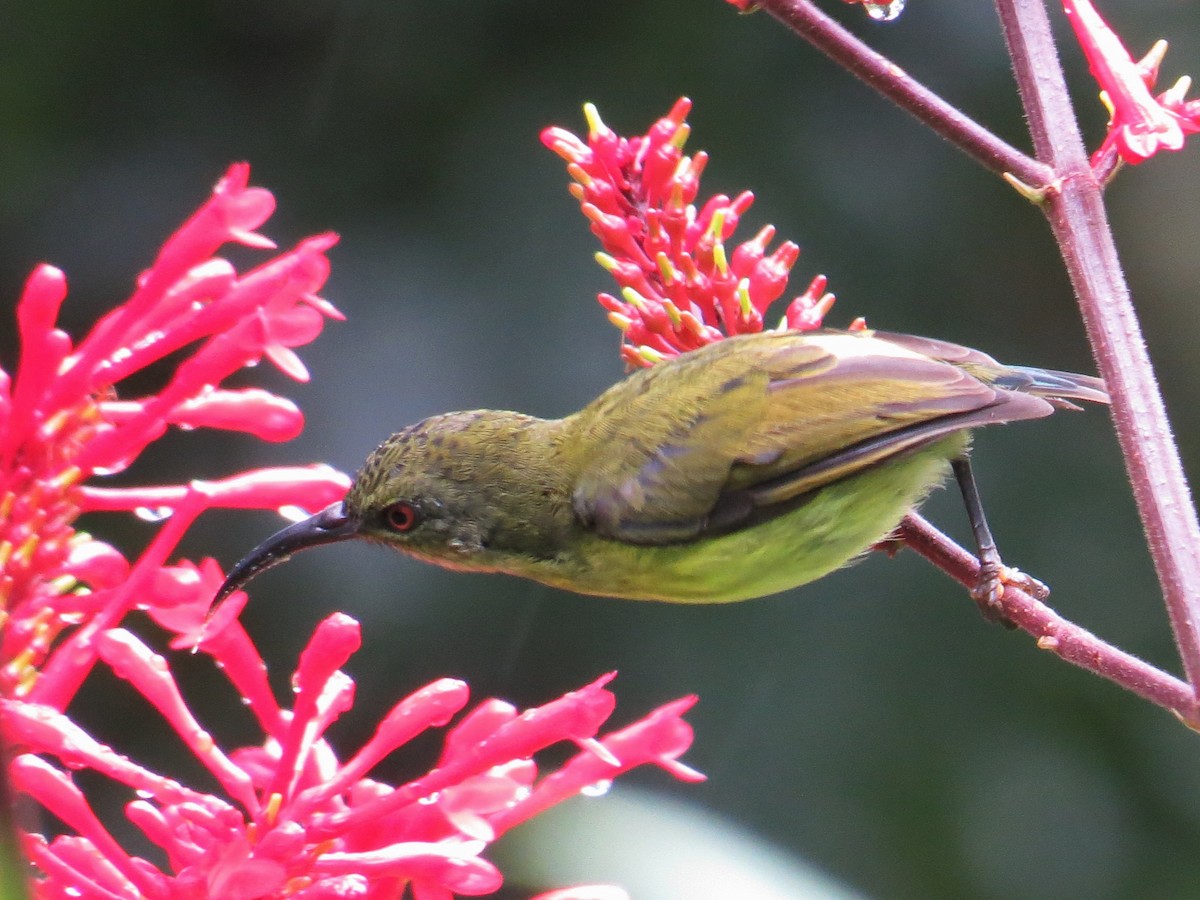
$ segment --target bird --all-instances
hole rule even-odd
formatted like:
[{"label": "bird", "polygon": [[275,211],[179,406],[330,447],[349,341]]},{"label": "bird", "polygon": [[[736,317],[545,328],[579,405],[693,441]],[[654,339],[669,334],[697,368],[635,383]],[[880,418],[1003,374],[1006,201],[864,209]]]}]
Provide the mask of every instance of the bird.
[{"label": "bird", "polygon": [[215,597],[218,603],[261,572],[310,547],[353,538],[381,544],[451,570],[507,573],[582,594],[679,603],[724,603],[770,595],[814,581],[852,562],[892,534],[900,520],[953,472],[963,495],[981,566],[975,597],[986,614],[996,614],[1006,572],[983,514],[968,455],[974,428],[1047,416],[1057,408],[1080,409],[1073,401],[1109,402],[1102,379],[1066,372],[1001,364],[985,353],[952,343],[881,330],[767,331],[730,337],[632,372],[575,414],[551,420],[506,410],[474,410],[439,414],[399,430],[368,455],[344,499],[277,532],[235,564]]}]

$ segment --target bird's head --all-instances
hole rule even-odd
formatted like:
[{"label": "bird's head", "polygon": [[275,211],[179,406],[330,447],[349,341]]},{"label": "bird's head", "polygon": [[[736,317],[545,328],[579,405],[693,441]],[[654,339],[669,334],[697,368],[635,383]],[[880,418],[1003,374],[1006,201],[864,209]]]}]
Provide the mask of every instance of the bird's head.
[{"label": "bird's head", "polygon": [[530,426],[543,421],[513,413],[474,411],[450,413],[424,420],[391,436],[367,457],[344,500],[276,532],[232,567],[216,598],[217,603],[264,570],[280,564],[302,549],[350,539],[362,539],[384,544],[447,568],[497,569],[490,537],[497,532],[517,538],[538,519],[511,509],[511,501],[522,493],[518,483],[523,472],[539,470],[520,459]]}]

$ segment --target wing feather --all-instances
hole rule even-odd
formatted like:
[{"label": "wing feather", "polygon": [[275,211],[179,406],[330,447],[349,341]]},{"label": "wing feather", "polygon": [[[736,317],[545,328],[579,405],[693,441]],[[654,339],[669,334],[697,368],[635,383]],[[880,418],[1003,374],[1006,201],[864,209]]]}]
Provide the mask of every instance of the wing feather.
[{"label": "wing feather", "polygon": [[808,334],[770,333],[733,338],[635,375],[611,389],[580,415],[584,445],[593,447],[572,498],[580,521],[605,536],[638,544],[678,543],[737,529],[787,511],[819,488],[966,427],[1048,415],[1053,407],[1043,399],[994,387],[958,365],[1003,368],[981,353],[919,338],[901,342],[862,333],[817,332]]}]

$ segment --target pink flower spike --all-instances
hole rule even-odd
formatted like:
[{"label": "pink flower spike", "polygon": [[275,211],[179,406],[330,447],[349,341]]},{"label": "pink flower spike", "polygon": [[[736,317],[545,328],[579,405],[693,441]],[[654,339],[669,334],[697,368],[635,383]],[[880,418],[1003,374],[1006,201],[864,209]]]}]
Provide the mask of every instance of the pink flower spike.
[{"label": "pink flower spike", "polygon": [[56,376],[60,365],[70,351],[70,341],[66,334],[54,328],[58,310],[66,294],[66,280],[61,270],[43,264],[33,272],[27,281],[17,307],[18,331],[21,342],[21,353],[10,408],[11,412],[0,440],[0,461],[7,465],[35,422],[38,404]]},{"label": "pink flower spike", "polygon": [[291,401],[259,388],[249,388],[234,390],[212,390],[180,404],[167,418],[170,423],[188,429],[203,427],[245,432],[266,441],[275,442],[292,440],[303,430],[304,418],[298,407]]},{"label": "pink flower spike", "polygon": [[1151,93],[1165,47],[1162,42],[1139,64],[1135,64],[1121,41],[1097,12],[1089,0],[1063,0],[1063,6],[1088,61],[1090,70],[1102,88],[1102,96],[1111,112],[1108,135],[1092,161],[1095,167],[1110,146],[1115,146],[1121,158],[1128,163],[1137,164],[1149,158],[1160,150],[1180,150],[1187,134],[1200,130],[1200,115],[1191,114],[1172,98],[1169,106],[1163,102],[1170,92],[1156,99]]},{"label": "pink flower spike", "polygon": [[320,736],[327,724],[323,719],[325,710],[344,711],[352,700],[352,683],[338,678],[340,668],[361,645],[360,627],[357,621],[342,613],[334,613],[319,624],[311,639],[301,652],[299,664],[293,679],[296,702],[293,718],[283,742],[283,749],[271,791],[282,795],[290,792],[299,773],[296,763]]},{"label": "pink flower spike", "polygon": [[336,776],[309,790],[301,800],[306,803],[317,802],[342,791],[364,775],[388,754],[430,728],[445,725],[451,717],[463,708],[469,699],[469,687],[463,682],[455,679],[443,678],[423,688],[396,704],[376,729],[374,736],[341,768]]},{"label": "pink flower spike", "polygon": [[274,249],[275,243],[253,231],[274,213],[275,201],[270,192],[260,188],[248,188],[250,165],[243,162],[232,165],[224,177],[219,180],[213,191],[214,196],[228,201],[217,205],[230,238],[247,246],[263,249]]},{"label": "pink flower spike", "polygon": [[[629,769],[648,763],[657,764],[684,781],[703,781],[704,775],[676,761],[690,746],[693,736],[691,728],[681,717],[697,700],[691,696],[666,704],[633,725],[604,737],[602,742],[609,756],[601,757],[589,750],[579,753],[558,771],[541,780],[528,796],[498,812],[491,820],[498,835],[591,786],[604,785]],[[619,761],[615,766],[608,758],[614,758]]]},{"label": "pink flower spike", "polygon": [[118,676],[131,683],[159,712],[172,727],[196,757],[218,780],[227,792],[248,810],[257,811],[258,803],[249,778],[215,744],[210,734],[199,725],[184,701],[164,659],[155,654],[131,633],[123,629],[111,629],[96,636],[96,644],[100,656]]},{"label": "pink flower spike", "polygon": [[296,509],[313,513],[343,498],[351,483],[348,476],[324,464],[315,464],[310,466],[280,467],[248,471],[219,481],[197,481],[187,486],[128,488],[96,488],[88,486],[79,489],[80,507],[87,511],[134,511],[140,509],[176,509],[190,497],[201,497],[206,508],[289,510]]},{"label": "pink flower spike", "polygon": [[144,869],[133,862],[95,815],[83,794],[65,774],[55,769],[36,757],[27,754],[16,758],[9,767],[14,788],[29,795],[86,838],[101,851],[105,860],[114,865],[127,880],[127,888],[152,898],[167,898],[161,880],[148,877]]},{"label": "pink flower spike", "polygon": [[370,876],[387,876],[417,881],[432,881],[444,888],[449,896],[453,893],[475,896],[495,892],[502,884],[502,875],[493,865],[471,853],[482,849],[482,842],[462,844],[458,850],[445,844],[412,842],[405,844],[394,844],[383,850],[353,853],[328,852],[321,855],[313,865],[314,872],[325,874],[360,873]]},{"label": "pink flower spike", "polygon": [[[542,142],[568,160],[573,193],[604,250],[596,259],[620,286],[623,301],[602,293],[598,299],[622,334],[621,356],[633,366],[647,366],[731,335],[762,331],[764,311],[785,291],[788,274],[800,251],[791,241],[765,255],[776,230],[768,225],[739,247],[725,246],[755,199],[750,191],[711,197],[697,210],[695,202],[708,156],[703,151],[687,157],[682,151],[690,131],[686,118],[692,103],[682,97],[667,115],[654,123],[643,137],[624,138],[603,124],[593,104],[584,105],[589,130],[586,142],[557,127],[544,130]],[[817,327],[829,304],[806,306],[803,321],[805,328]],[[793,314],[784,318],[789,322],[802,318]]]},{"label": "pink flower spike", "polygon": [[195,792],[170,779],[150,771],[96,741],[65,715],[45,706],[9,700],[0,700],[0,711],[7,734],[19,744],[34,752],[54,756],[70,769],[89,768],[143,795],[152,796],[162,804],[191,804],[217,813],[229,809],[228,805],[217,798]]}]

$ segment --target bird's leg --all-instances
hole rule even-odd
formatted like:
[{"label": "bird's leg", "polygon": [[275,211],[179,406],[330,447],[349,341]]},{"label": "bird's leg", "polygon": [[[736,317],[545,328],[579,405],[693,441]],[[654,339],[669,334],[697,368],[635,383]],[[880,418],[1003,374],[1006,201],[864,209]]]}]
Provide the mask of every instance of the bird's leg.
[{"label": "bird's leg", "polygon": [[1004,566],[984,514],[979,493],[968,458],[964,456],[952,461],[951,465],[962,495],[975,540],[980,568],[978,581],[971,594],[986,619],[1001,623],[1010,628],[1015,626],[1003,613],[1000,603],[1005,585],[1010,583],[1022,588],[1039,600],[1049,596],[1049,590],[1045,585],[1016,569]]}]

